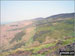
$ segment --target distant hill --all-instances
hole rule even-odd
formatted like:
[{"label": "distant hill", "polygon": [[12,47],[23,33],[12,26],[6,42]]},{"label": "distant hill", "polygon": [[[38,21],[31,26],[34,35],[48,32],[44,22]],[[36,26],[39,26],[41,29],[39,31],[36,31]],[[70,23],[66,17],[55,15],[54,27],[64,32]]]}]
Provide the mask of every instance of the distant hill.
[{"label": "distant hill", "polygon": [[75,13],[65,13],[61,14],[55,15],[48,17],[46,18],[56,18],[54,19],[59,18],[74,18]]}]

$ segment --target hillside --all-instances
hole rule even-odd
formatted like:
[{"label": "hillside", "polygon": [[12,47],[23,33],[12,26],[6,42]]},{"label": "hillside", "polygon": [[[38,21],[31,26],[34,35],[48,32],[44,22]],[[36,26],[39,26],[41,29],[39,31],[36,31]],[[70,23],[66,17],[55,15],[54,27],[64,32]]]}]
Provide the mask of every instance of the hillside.
[{"label": "hillside", "polygon": [[63,46],[63,49],[69,50],[64,47],[66,46],[67,48],[67,45],[72,45],[74,44],[75,46],[75,40],[74,25],[74,20],[75,22],[74,17],[75,13],[63,13],[65,14],[61,14],[50,16],[46,18],[38,18],[31,20],[24,21],[12,23],[11,24],[7,24],[0,26],[1,30],[0,39],[1,43],[0,41],[0,56],[7,56],[5,55],[10,56],[60,56],[58,52],[59,52],[59,48],[60,50]]}]

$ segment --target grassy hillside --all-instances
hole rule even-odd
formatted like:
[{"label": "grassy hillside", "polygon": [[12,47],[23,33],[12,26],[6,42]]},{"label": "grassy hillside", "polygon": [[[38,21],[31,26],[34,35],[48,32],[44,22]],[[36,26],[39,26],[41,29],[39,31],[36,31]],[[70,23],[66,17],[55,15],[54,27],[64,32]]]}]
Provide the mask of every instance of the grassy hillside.
[{"label": "grassy hillside", "polygon": [[[63,14],[51,16],[52,17],[43,18],[40,20],[41,19],[37,20],[38,19],[34,20],[33,19],[33,24],[28,26],[22,29],[24,30],[16,34],[14,38],[9,42],[10,48],[6,47],[8,49],[4,50],[3,51],[0,55],[3,56],[7,56],[5,55],[10,56],[14,56],[12,55],[19,56],[58,56],[57,53],[58,51],[57,50],[65,46],[69,45],[73,43],[75,43],[75,39],[74,35],[75,37],[74,30],[74,12],[72,15],[72,13],[70,14]],[[8,51],[8,52],[5,51],[9,50]]]}]

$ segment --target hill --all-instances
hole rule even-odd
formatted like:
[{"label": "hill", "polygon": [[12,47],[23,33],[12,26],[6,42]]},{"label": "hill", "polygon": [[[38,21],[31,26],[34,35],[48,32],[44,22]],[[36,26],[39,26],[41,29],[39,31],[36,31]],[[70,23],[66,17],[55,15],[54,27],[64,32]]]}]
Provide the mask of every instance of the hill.
[{"label": "hill", "polygon": [[65,46],[74,44],[75,42],[75,38],[73,37],[75,37],[74,33],[75,35],[74,30],[74,17],[75,13],[64,13],[66,14],[61,14],[50,16],[46,18],[37,18],[32,20],[17,22],[9,24],[2,25],[1,28],[1,35],[0,39],[1,41],[0,45],[1,43],[0,50],[0,55],[3,56],[1,55],[6,56],[6,55],[9,56],[59,56],[58,52],[60,51],[57,51],[63,47],[64,50],[65,48]]}]

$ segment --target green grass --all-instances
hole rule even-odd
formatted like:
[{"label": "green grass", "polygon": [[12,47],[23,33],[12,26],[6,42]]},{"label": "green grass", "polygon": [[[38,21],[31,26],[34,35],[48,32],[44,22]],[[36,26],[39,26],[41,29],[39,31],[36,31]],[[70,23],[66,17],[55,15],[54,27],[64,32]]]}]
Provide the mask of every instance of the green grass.
[{"label": "green grass", "polygon": [[31,55],[34,56],[47,56],[43,54],[37,54],[35,55]]},{"label": "green grass", "polygon": [[69,39],[63,41],[63,45],[66,45],[71,43],[75,43],[75,37],[73,37]]},{"label": "green grass", "polygon": [[[46,36],[52,37],[54,39],[58,40],[58,39],[64,39],[64,37],[73,37],[74,36],[74,33],[73,33],[73,28],[75,28],[73,27],[73,19],[69,19],[69,20],[63,20],[64,21],[58,22],[58,21],[57,22],[48,23],[49,24],[57,23],[55,25],[51,25],[49,26],[47,24],[42,24],[42,26],[39,26],[39,24],[36,29],[36,33],[35,36],[33,38],[34,41],[36,41],[36,40],[39,41],[40,43],[43,43],[45,40],[46,39]],[[46,23],[47,23],[47,22]]]},{"label": "green grass", "polygon": [[56,43],[48,43],[50,44],[45,44],[38,46],[29,48],[25,48],[25,50],[33,50],[33,53],[35,53],[44,48],[46,48],[50,47],[55,46]]},{"label": "green grass", "polygon": [[[55,46],[57,44],[55,43],[48,43],[50,44],[46,44],[35,47],[31,48],[26,48],[26,50],[31,50],[32,48],[34,53],[42,49],[43,48],[49,48],[47,47]],[[63,42],[62,46],[67,45],[71,43],[74,43],[75,42],[75,38],[74,37],[66,40],[63,40]]]}]

